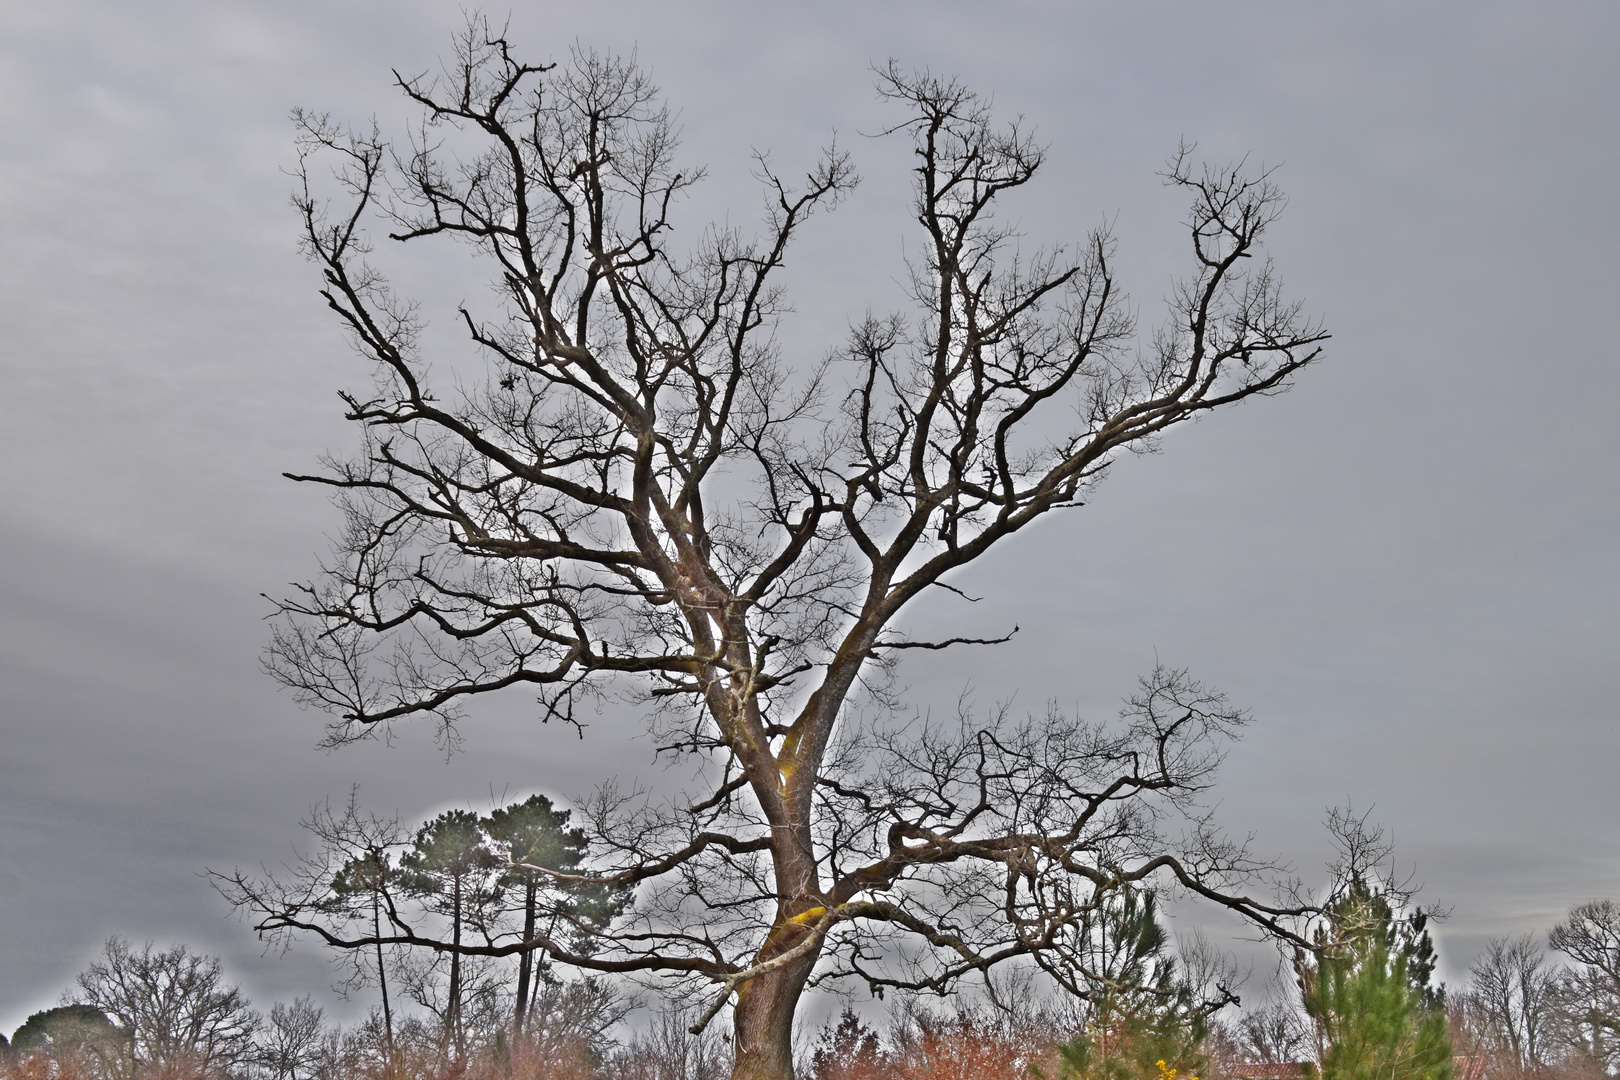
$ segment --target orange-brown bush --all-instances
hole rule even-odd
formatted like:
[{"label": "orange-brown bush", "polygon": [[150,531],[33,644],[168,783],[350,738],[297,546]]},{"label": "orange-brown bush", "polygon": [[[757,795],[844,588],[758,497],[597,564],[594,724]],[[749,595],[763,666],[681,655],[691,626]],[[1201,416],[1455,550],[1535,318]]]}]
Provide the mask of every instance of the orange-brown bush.
[{"label": "orange-brown bush", "polygon": [[19,1055],[9,1060],[0,1059],[0,1077],[4,1080],[224,1080],[223,1074],[178,1065],[133,1067],[125,1060],[112,1060],[80,1047],[63,1050],[43,1048],[36,1051]]},{"label": "orange-brown bush", "polygon": [[76,1050],[61,1054],[39,1052],[21,1055],[11,1060],[0,1059],[0,1075],[9,1080],[101,1080],[107,1074],[99,1069],[99,1063],[83,1050]]}]

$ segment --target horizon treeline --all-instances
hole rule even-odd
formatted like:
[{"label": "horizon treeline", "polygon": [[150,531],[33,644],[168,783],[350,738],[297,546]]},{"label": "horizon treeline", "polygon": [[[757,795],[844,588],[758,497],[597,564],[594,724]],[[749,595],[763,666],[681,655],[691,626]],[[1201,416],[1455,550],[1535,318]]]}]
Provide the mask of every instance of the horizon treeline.
[{"label": "horizon treeline", "polygon": [[[1532,935],[1491,940],[1460,988],[1437,984],[1429,912],[1384,879],[1356,870],[1339,882],[1310,949],[1292,951],[1293,983],[1244,1008],[1234,989],[1234,967],[1198,935],[1173,937],[1151,892],[1125,893],[1084,927],[1087,983],[1080,994],[1041,989],[1030,973],[998,980],[982,992],[937,998],[907,995],[860,1012],[850,1008],[798,1038],[798,1075],[805,1080],[1294,1080],[1592,1080],[1620,1075],[1620,907],[1608,899],[1578,905],[1541,940]],[[351,1080],[719,1080],[731,1072],[729,1038],[701,1022],[701,1000],[656,995],[621,979],[567,977],[530,953],[505,957],[424,955],[404,944],[338,949],[346,991],[376,994],[370,1014],[352,1025],[335,1024],[307,995],[258,1013],[215,960],[181,945],[136,948],[116,936],[56,1007],[33,1013],[1,1047],[0,1074],[11,1080]],[[453,810],[408,833],[349,812],[312,818],[331,835],[389,840],[368,862],[342,861],[325,873],[328,908],[360,924],[421,918],[461,921],[469,947],[514,918],[545,933],[548,923],[610,917],[623,898],[542,887],[513,873],[514,863],[573,865],[581,852],[567,815],[539,797],[481,816]],[[400,908],[383,915],[379,880],[392,876]]]}]

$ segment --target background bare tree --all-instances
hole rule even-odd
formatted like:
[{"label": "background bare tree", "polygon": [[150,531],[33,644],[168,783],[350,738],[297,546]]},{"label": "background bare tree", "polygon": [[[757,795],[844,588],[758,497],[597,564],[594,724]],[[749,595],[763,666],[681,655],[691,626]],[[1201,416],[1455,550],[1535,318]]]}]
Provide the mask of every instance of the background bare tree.
[{"label": "background bare tree", "polygon": [[1512,939],[1492,939],[1471,967],[1471,979],[1463,1007],[1474,1045],[1483,1050],[1488,1060],[1487,1072],[1494,1077],[1518,1077],[1543,1072],[1555,1061],[1557,1016],[1555,1006],[1557,972],[1548,965],[1542,947],[1531,934]]},{"label": "background bare tree", "polygon": [[78,976],[77,1002],[101,1010],[120,1032],[120,1060],[111,1063],[114,1076],[135,1077],[146,1075],[221,1078],[239,1075],[252,1063],[259,1020],[238,988],[226,982],[218,959],[195,954],[182,944],[158,951],[148,944],[138,951],[117,936],[108,941],[103,955]]},{"label": "background bare tree", "polygon": [[[1184,147],[1164,179],[1190,199],[1191,273],[1175,287],[1164,324],[1140,338],[1113,269],[1114,240],[1101,228],[1076,249],[1023,249],[997,205],[1041,170],[1045,153],[1022,124],[995,125],[986,102],[957,82],[888,65],[877,77],[915,154],[915,215],[924,237],[908,269],[914,312],[866,319],[830,358],[796,366],[785,361],[776,274],[797,231],[856,184],[848,155],[833,146],[795,188],[761,155],[766,216],[757,235],[714,226],[684,251],[674,246],[673,211],[702,171],[678,166],[670,114],[633,66],[579,50],[557,67],[522,63],[502,35],[474,19],[442,76],[397,79],[424,119],[403,143],[300,112],[304,246],[324,275],[324,297],[376,371],[370,388],[343,397],[365,437],[359,454],[299,480],[331,486],[346,517],[343,541],[320,577],[283,602],[269,666],[307,702],[334,712],[331,742],[356,739],[410,715],[434,716],[447,734],[473,696],[523,685],[539,691],[542,717],[578,723],[581,700],[616,691],[649,703],[662,748],[706,762],[709,786],[671,807],[607,788],[584,812],[597,854],[590,881],[639,891],[633,912],[582,950],[550,936],[463,948],[493,956],[536,949],[579,968],[708,980],[716,990],[698,1026],[732,1004],[736,1076],[786,1080],[796,1005],[812,979],[862,978],[872,987],[947,989],[959,977],[1023,955],[1077,989],[1069,930],[1116,891],[1156,879],[1223,904],[1276,933],[1293,911],[1243,894],[1259,864],[1214,833],[1196,802],[1242,714],[1180,670],[1155,670],[1114,726],[1056,716],[900,723],[887,674],[902,651],[1005,643],[1016,628],[973,626],[931,641],[907,637],[900,622],[910,603],[1050,511],[1078,506],[1120,452],[1151,450],[1167,429],[1220,407],[1283,390],[1327,336],[1285,299],[1259,244],[1284,202],[1268,175],[1194,166]],[[433,387],[421,309],[394,291],[373,260],[373,225],[397,241],[460,240],[498,284],[499,308],[459,316],[489,370],[448,397]],[[296,905],[257,911],[262,931],[327,928],[320,911]],[[341,941],[370,948],[377,937],[351,925]]]},{"label": "background bare tree", "polygon": [[310,1080],[320,1066],[322,1043],[327,1033],[324,1012],[305,995],[288,1004],[279,1002],[273,1005],[258,1034],[255,1058],[259,1067],[270,1080]]},{"label": "background bare tree", "polygon": [[606,1065],[606,1070],[610,1075],[628,1080],[720,1080],[731,1072],[731,1052],[713,1029],[692,1032],[693,1011],[680,1005],[674,1005],[657,1014],[646,1027],[613,1052]]},{"label": "background bare tree", "polygon": [[1312,1031],[1308,1020],[1295,1005],[1286,1001],[1271,1001],[1260,1007],[1246,1011],[1226,1027],[1241,1061],[1256,1063],[1285,1063],[1305,1060],[1312,1055]]},{"label": "background bare tree", "polygon": [[1620,906],[1608,899],[1578,905],[1549,933],[1549,945],[1571,959],[1574,965],[1560,976],[1555,994],[1564,1039],[1589,1067],[1610,1076],[1620,1072]]}]

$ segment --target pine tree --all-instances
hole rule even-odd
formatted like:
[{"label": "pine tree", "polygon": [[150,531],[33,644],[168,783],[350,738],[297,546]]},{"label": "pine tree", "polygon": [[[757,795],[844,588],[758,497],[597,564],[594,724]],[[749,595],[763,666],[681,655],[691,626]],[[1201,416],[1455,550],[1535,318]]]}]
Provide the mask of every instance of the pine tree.
[{"label": "pine tree", "polygon": [[[545,871],[578,872],[588,844],[582,829],[570,828],[571,811],[556,808],[547,797],[537,794],[522,802],[495,810],[480,824],[499,857],[509,864],[497,884],[512,888],[523,919],[522,941],[535,941],[541,915],[555,916],[552,921],[562,920],[564,926],[588,927],[607,922],[622,909],[628,896],[623,891],[572,883],[563,884]],[[514,1033],[522,1034],[532,996],[536,954],[526,950],[520,957],[514,1018]],[[556,926],[543,928],[548,937],[558,934]]]},{"label": "pine tree", "polygon": [[1208,1032],[1208,1009],[1182,976],[1169,950],[1169,935],[1159,920],[1154,896],[1129,892],[1103,908],[1079,930],[1077,946],[1092,982],[1087,995],[1087,1019],[1081,1034],[1059,1048],[1063,1080],[1150,1080],[1178,1074],[1194,1080],[1206,1063],[1201,1047]]},{"label": "pine tree", "polygon": [[380,844],[370,844],[363,854],[352,857],[343,863],[331,882],[331,907],[337,908],[358,903],[369,909],[373,937],[377,939],[375,957],[384,1023],[385,1044],[390,1062],[394,1055],[394,1030],[392,1006],[389,994],[382,934],[382,915],[389,879],[395,870],[387,852]]},{"label": "pine tree", "polygon": [[458,1059],[466,1052],[461,1012],[462,931],[466,921],[483,921],[485,905],[495,898],[487,887],[489,874],[499,863],[486,843],[478,816],[467,810],[451,810],[424,824],[417,832],[411,849],[399,858],[402,885],[438,909],[450,922],[452,944],[444,1026],[445,1043],[454,1044]]},{"label": "pine tree", "polygon": [[895,1074],[894,1063],[882,1047],[877,1032],[863,1022],[852,1009],[845,1007],[836,1026],[830,1024],[821,1030],[812,1053],[809,1074],[810,1080],[882,1080]]},{"label": "pine tree", "polygon": [[1321,1080],[1453,1080],[1452,1051],[1446,1025],[1441,990],[1430,985],[1436,959],[1424,912],[1398,918],[1387,896],[1358,877],[1328,909],[1329,925],[1319,933],[1315,958],[1300,963],[1299,974],[1304,1006],[1317,1029]]}]

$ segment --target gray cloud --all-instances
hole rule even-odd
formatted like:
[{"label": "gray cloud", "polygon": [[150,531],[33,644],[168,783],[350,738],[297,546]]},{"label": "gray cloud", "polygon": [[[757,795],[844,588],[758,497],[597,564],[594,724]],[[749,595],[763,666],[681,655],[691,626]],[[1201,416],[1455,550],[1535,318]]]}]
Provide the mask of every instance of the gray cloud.
[{"label": "gray cloud", "polygon": [[[1052,148],[1048,176],[1019,208],[1031,240],[1070,239],[1113,217],[1137,308],[1151,322],[1178,266],[1180,207],[1152,175],[1183,135],[1209,154],[1276,161],[1292,202],[1272,245],[1286,279],[1335,332],[1330,359],[1290,393],[1177,433],[1160,456],[1124,461],[1089,506],[1025,535],[960,581],[984,603],[933,602],[917,619],[1022,626],[1020,649],[913,663],[904,676],[920,708],[953,704],[970,661],[975,700],[1110,711],[1156,654],[1226,689],[1259,720],[1227,763],[1220,816],[1312,873],[1325,856],[1320,812],[1349,795],[1391,826],[1432,900],[1455,908],[1441,938],[1453,978],[1488,935],[1543,929],[1573,901],[1620,893],[1615,672],[1620,651],[1614,307],[1619,16],[1609,4],[1127,5],[822,4],[809,16],[774,5],[557,5],[514,15],[514,35],[545,55],[582,42],[640,53],[680,109],[688,152],[713,174],[690,211],[745,223],[760,204],[746,174],[751,146],[805,163],[836,127],[867,179],[854,201],[817,225],[790,266],[798,313],[782,330],[788,357],[812,361],[865,309],[895,306],[907,221],[902,148],[861,137],[886,122],[865,69],[888,56],[958,74],[1035,123]],[[387,71],[430,67],[461,16],[445,4],[80,3],[7,6],[0,55],[0,380],[0,971],[0,1030],[54,999],[107,934],[190,942],[221,954],[263,1003],[327,981],[313,949],[268,959],[196,875],[202,867],[284,860],[308,805],[361,783],[368,803],[412,817],[534,787],[564,794],[613,771],[654,775],[632,717],[603,716],[584,739],[531,723],[523,698],[495,704],[466,727],[466,752],[447,763],[424,731],[330,755],[313,752],[321,718],[301,713],[258,672],[263,592],[310,573],[336,516],[278,475],[349,444],[332,392],[361,379],[292,245],[289,106],[402,118]],[[451,263],[410,265],[407,278],[451,302],[484,294]]]}]

